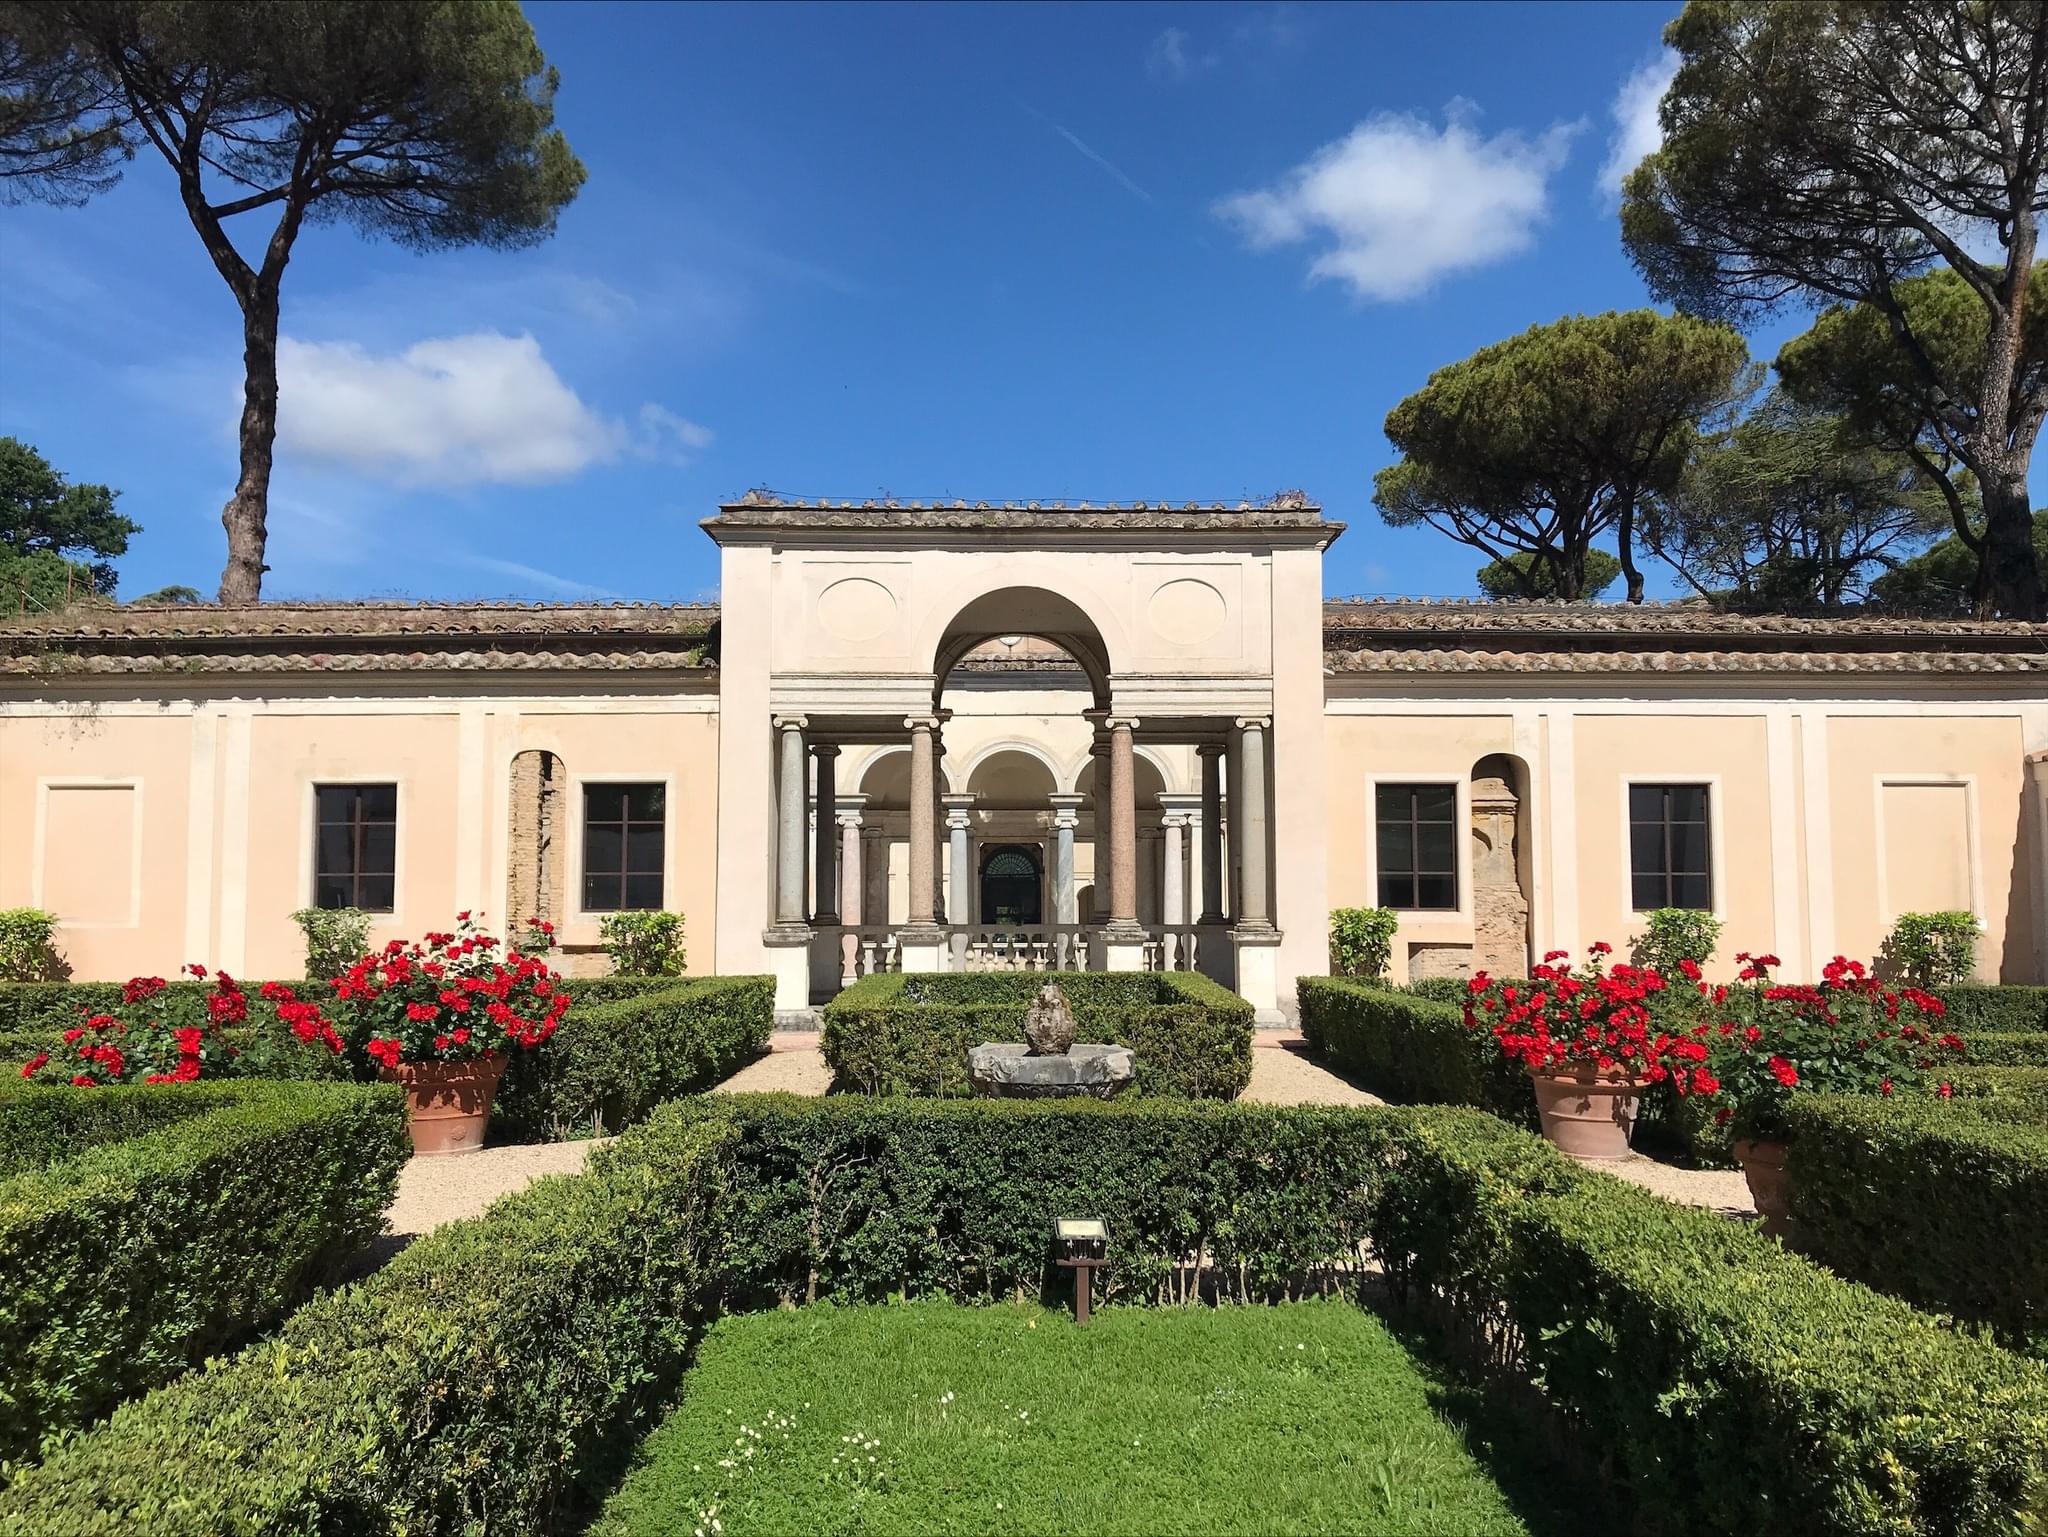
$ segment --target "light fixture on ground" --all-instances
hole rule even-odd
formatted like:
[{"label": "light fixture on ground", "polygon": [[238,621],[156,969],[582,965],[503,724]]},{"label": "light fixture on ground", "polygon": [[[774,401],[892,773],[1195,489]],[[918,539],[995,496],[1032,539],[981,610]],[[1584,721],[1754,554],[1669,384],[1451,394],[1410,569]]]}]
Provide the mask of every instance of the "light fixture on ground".
[{"label": "light fixture on ground", "polygon": [[1106,1222],[1100,1219],[1060,1218],[1054,1222],[1054,1257],[1057,1265],[1075,1271],[1075,1314],[1077,1325],[1085,1325],[1089,1320],[1093,1270],[1107,1264],[1108,1232]]}]

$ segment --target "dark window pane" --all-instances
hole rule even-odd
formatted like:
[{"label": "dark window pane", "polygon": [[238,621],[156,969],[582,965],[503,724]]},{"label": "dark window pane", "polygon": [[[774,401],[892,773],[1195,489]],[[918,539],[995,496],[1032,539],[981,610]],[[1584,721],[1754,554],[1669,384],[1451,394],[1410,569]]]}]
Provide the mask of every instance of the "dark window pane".
[{"label": "dark window pane", "polygon": [[1380,870],[1384,873],[1404,873],[1414,868],[1414,843],[1412,827],[1406,819],[1395,822],[1383,822],[1378,829],[1378,850]]},{"label": "dark window pane", "polygon": [[1447,875],[1455,871],[1453,827],[1443,823],[1425,823],[1418,828],[1418,870],[1439,875]]},{"label": "dark window pane", "polygon": [[1675,785],[1668,787],[1669,816],[1675,821],[1705,822],[1707,814],[1707,787],[1698,785]]},{"label": "dark window pane", "polygon": [[627,787],[619,785],[591,785],[586,788],[586,813],[589,820],[617,821],[622,820],[624,815]]},{"label": "dark window pane", "polygon": [[584,878],[582,907],[587,911],[609,911],[618,909],[621,883],[617,875],[608,876],[588,872]]},{"label": "dark window pane", "polygon": [[391,875],[395,870],[395,825],[388,823],[373,823],[363,829],[361,875]]},{"label": "dark window pane", "polygon": [[1454,877],[1447,874],[1425,874],[1417,877],[1415,907],[1427,909],[1453,909],[1457,906]]},{"label": "dark window pane", "polygon": [[1449,822],[1455,819],[1456,797],[1455,785],[1418,785],[1414,791],[1417,818],[1427,821]]},{"label": "dark window pane", "polygon": [[1629,787],[1629,813],[1631,821],[1646,822],[1661,820],[1663,813],[1663,786],[1637,784]]},{"label": "dark window pane", "polygon": [[625,906],[631,909],[650,910],[659,908],[662,904],[662,877],[657,874],[630,874],[625,881]]},{"label": "dark window pane", "polygon": [[339,824],[321,824],[316,835],[316,870],[321,874],[347,874],[352,868],[352,840],[350,828]]},{"label": "dark window pane", "polygon": [[1395,818],[1406,820],[1410,813],[1410,801],[1407,786],[1379,785],[1376,791],[1376,817],[1382,823]]},{"label": "dark window pane", "polygon": [[1672,871],[1702,873],[1708,869],[1707,829],[1704,823],[1692,822],[1675,822],[1669,830]]},{"label": "dark window pane", "polygon": [[1669,904],[1674,907],[1705,910],[1711,906],[1710,879],[1705,873],[1680,873],[1672,877],[1672,898]]},{"label": "dark window pane", "polygon": [[651,825],[634,824],[628,832],[626,869],[631,872],[659,874],[663,868],[663,853],[664,833],[659,823]]},{"label": "dark window pane", "polygon": [[363,815],[367,818],[387,820],[395,819],[397,812],[395,784],[357,786]]},{"label": "dark window pane", "polygon": [[615,874],[622,869],[622,833],[618,825],[593,823],[587,830],[585,850],[585,870],[594,874],[608,871]]},{"label": "dark window pane", "polygon": [[1665,900],[1666,892],[1664,877],[1659,874],[1638,874],[1632,877],[1632,909],[1639,912],[1648,912],[1671,905]]},{"label": "dark window pane", "polygon": [[665,786],[658,784],[646,784],[626,787],[629,813],[635,820],[658,820],[664,815]]},{"label": "dark window pane", "polygon": [[318,786],[316,790],[316,812],[318,820],[325,822],[339,822],[347,819],[354,796],[354,786]]},{"label": "dark window pane", "polygon": [[350,882],[339,876],[322,876],[316,881],[315,906],[324,909],[338,909],[350,906]]},{"label": "dark window pane", "polygon": [[1382,873],[1379,878],[1378,905],[1385,908],[1398,909],[1407,908],[1413,905],[1412,879],[1407,876],[1392,876]]},{"label": "dark window pane", "polygon": [[1654,874],[1661,875],[1665,867],[1662,825],[1657,823],[1638,823],[1631,825],[1631,870],[1638,877]]},{"label": "dark window pane", "polygon": [[393,876],[367,876],[358,883],[358,897],[354,905],[364,910],[388,912],[394,909],[395,883]]}]

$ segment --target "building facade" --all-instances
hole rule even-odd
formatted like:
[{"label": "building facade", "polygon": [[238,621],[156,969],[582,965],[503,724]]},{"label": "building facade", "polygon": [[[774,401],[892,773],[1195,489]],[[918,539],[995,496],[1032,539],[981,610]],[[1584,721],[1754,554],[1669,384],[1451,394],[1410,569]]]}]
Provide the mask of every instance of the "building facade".
[{"label": "building facade", "polygon": [[719,606],[313,604],[69,611],[0,626],[0,905],[51,909],[74,976],[165,974],[191,959],[257,978],[304,968],[295,909],[346,904],[374,912],[378,940],[446,925],[457,910],[555,922],[574,966],[597,966],[606,914],[656,906],[686,914],[692,971],[774,973],[781,1007],[797,1009],[869,970],[991,967],[1199,968],[1239,988],[1271,1020],[1291,1010],[1295,977],[1325,970],[1329,910],[1378,904],[1398,910],[1397,976],[1519,971],[1547,950],[1630,942],[1653,907],[1705,907],[1724,919],[1724,951],[1776,952],[1788,976],[1812,975],[1833,953],[1872,956],[1900,912],[1964,908],[1980,919],[1979,974],[2007,982],[2048,978],[2048,626],[1730,616],[1695,607],[1323,601],[1323,553],[1342,530],[1299,496],[1230,507],[803,504],[752,494],[704,523],[722,553]]}]

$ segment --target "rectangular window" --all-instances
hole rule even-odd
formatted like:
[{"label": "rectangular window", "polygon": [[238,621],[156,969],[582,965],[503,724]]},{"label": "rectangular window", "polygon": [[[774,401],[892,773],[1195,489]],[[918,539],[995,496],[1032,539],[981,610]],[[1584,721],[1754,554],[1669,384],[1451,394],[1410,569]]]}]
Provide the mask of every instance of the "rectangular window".
[{"label": "rectangular window", "polygon": [[316,785],[315,906],[326,909],[351,908],[375,912],[394,911],[397,791],[393,784]]},{"label": "rectangular window", "polygon": [[1632,900],[1633,910],[1646,913],[1660,908],[1711,909],[1713,896],[1710,869],[1708,787],[1701,785],[1634,785],[1629,788]]},{"label": "rectangular window", "polygon": [[1387,908],[1409,910],[1454,910],[1458,907],[1456,850],[1457,792],[1453,784],[1388,785],[1376,788],[1376,820],[1378,905]]},{"label": "rectangular window", "polygon": [[664,902],[665,785],[655,784],[586,784],[583,860],[583,911],[660,910]]}]

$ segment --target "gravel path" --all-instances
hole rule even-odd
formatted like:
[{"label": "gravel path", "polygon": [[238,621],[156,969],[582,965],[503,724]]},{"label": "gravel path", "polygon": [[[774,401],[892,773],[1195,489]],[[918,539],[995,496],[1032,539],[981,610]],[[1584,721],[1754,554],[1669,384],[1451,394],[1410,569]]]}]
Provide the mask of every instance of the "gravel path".
[{"label": "gravel path", "polygon": [[1729,1217],[1754,1217],[1757,1212],[1741,1170],[1685,1169],[1633,1152],[1623,1159],[1593,1163],[1586,1165],[1638,1185],[1673,1202],[1703,1207]]},{"label": "gravel path", "polygon": [[1385,1102],[1341,1078],[1307,1056],[1305,1043],[1297,1030],[1266,1030],[1255,1033],[1251,1079],[1241,1101],[1277,1105],[1378,1105]]},{"label": "gravel path", "polygon": [[822,1096],[829,1090],[833,1076],[819,1049],[817,1032],[779,1032],[771,1036],[769,1053],[751,1063],[711,1090],[716,1093],[788,1092],[808,1097]]}]

